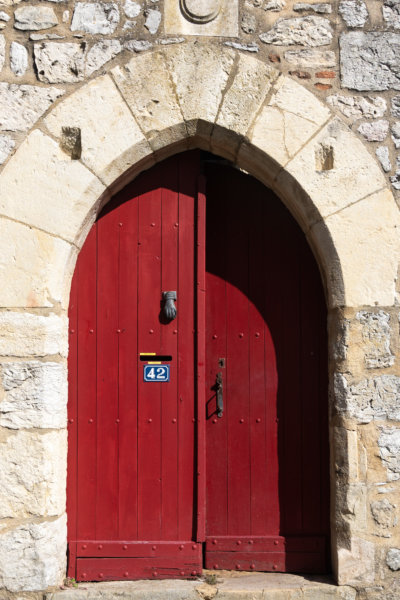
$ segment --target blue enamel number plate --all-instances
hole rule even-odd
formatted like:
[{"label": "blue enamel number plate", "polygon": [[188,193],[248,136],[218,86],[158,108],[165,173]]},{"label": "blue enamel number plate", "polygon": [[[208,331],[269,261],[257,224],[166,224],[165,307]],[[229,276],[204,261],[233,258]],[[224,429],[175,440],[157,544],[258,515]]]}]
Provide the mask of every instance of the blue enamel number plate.
[{"label": "blue enamel number plate", "polygon": [[144,365],[144,382],[170,382],[170,365]]}]

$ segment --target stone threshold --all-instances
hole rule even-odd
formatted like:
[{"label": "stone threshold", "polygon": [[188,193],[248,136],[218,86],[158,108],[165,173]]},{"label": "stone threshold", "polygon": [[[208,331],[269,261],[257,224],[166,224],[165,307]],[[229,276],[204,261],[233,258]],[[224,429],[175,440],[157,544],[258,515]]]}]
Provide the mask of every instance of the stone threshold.
[{"label": "stone threshold", "polygon": [[338,586],[328,577],[307,576],[273,573],[256,573],[220,571],[205,571],[202,578],[194,581],[178,580],[148,580],[115,582],[85,583],[51,592],[44,595],[45,600],[214,600],[244,600],[355,600],[357,592],[354,588],[347,586]]}]

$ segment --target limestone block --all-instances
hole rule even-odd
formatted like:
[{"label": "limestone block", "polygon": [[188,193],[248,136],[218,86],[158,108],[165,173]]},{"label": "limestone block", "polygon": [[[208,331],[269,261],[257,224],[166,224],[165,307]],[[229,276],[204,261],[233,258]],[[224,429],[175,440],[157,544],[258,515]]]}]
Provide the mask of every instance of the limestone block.
[{"label": "limestone block", "polygon": [[388,552],[386,558],[386,563],[391,570],[394,571],[400,570],[400,548],[391,548]]},{"label": "limestone block", "polygon": [[391,130],[391,136],[396,149],[400,149],[400,121],[397,121],[392,125]]},{"label": "limestone block", "polygon": [[140,14],[141,10],[141,5],[133,0],[126,0],[124,6],[124,12],[127,18],[135,18]]},{"label": "limestone block", "polygon": [[63,95],[64,91],[58,88],[47,88],[29,85],[20,85],[4,83],[0,83],[0,130],[5,131],[26,131],[32,127],[37,120],[51,105],[56,99]]},{"label": "limestone block", "polygon": [[297,45],[314,47],[327,45],[332,42],[332,29],[329,21],[325,18],[317,16],[308,16],[304,17],[298,17],[286,19],[279,19],[269,31],[260,35],[261,41],[267,44],[280,45],[284,46]]},{"label": "limestone block", "polygon": [[253,53],[258,53],[259,51],[259,47],[258,45],[254,43],[244,44],[236,42],[228,41],[229,42],[224,42],[224,45],[238,50],[241,50]]},{"label": "limestone block", "polygon": [[394,362],[394,356],[391,351],[390,346],[390,318],[389,314],[383,311],[374,312],[360,311],[356,316],[362,325],[362,335],[364,346],[364,351],[365,363],[367,368],[379,368],[391,366]]},{"label": "limestone block", "polygon": [[68,351],[67,322],[66,317],[53,314],[46,316],[38,315],[25,312],[0,311],[0,357],[39,357],[60,354],[66,358]]},{"label": "limestone block", "polygon": [[382,428],[378,441],[378,444],[383,465],[386,467],[388,481],[395,481],[400,479],[400,428]]},{"label": "limestone block", "polygon": [[335,52],[328,50],[311,49],[293,50],[285,52],[284,57],[289,64],[294,64],[299,67],[304,68],[331,68],[336,66],[336,61]]},{"label": "limestone block", "polygon": [[[151,155],[151,149],[139,127],[122,98],[113,82],[108,75],[94,80],[70,96],[53,110],[45,120],[45,124],[54,136],[61,137],[63,127],[67,125],[79,128],[81,132],[81,141],[82,147],[81,160],[105,182],[110,184],[134,164]],[[88,201],[94,202],[97,198],[92,195]],[[76,201],[71,197],[73,204],[80,198],[76,194]],[[90,203],[86,205],[86,210],[90,209]],[[84,203],[83,196],[79,201]],[[66,172],[64,177],[70,177]],[[77,223],[74,218],[74,228]],[[64,194],[64,204],[66,199]]]},{"label": "limestone block", "polygon": [[373,583],[375,579],[375,549],[373,543],[358,537],[352,537],[351,542],[351,549],[339,548],[338,555],[338,581],[339,585],[364,585],[368,583]]},{"label": "limestone block", "polygon": [[65,469],[67,453],[67,439],[66,430],[46,432],[41,433],[21,430],[8,436],[0,442],[0,519],[15,517],[22,518],[29,516],[43,517],[48,516],[55,516],[64,512],[65,508]]},{"label": "limestone block", "polygon": [[385,172],[390,172],[392,168],[392,165],[390,160],[389,149],[387,146],[379,146],[376,150],[375,152],[378,159],[382,167]]},{"label": "limestone block", "polygon": [[371,123],[365,122],[360,125],[357,130],[368,142],[377,141],[381,142],[384,141],[388,134],[389,128],[389,122],[386,120],[379,120]]},{"label": "limestone block", "polygon": [[164,28],[166,34],[181,35],[231,37],[237,37],[239,33],[238,18],[238,0],[181,0],[181,3],[174,0],[165,0],[164,7]]},{"label": "limestone block", "polygon": [[146,19],[144,24],[146,28],[152,35],[156,34],[159,28],[161,21],[162,16],[160,11],[155,9],[147,9],[145,12]]},{"label": "limestone block", "polygon": [[143,52],[147,50],[149,50],[153,47],[152,43],[146,40],[129,40],[124,43],[124,48],[128,50],[129,51],[137,53]]},{"label": "limestone block", "polygon": [[3,393],[0,402],[0,426],[6,427],[10,429],[33,428],[58,429],[66,426],[67,372],[66,365],[62,363],[30,361],[22,362],[5,363],[0,366],[0,375],[3,389]]},{"label": "limestone block", "polygon": [[14,529],[8,531],[0,536],[0,586],[12,592],[43,590],[50,586],[60,585],[65,577],[66,563],[66,515],[55,520],[38,523],[24,523]]},{"label": "limestone block", "polygon": [[[391,306],[395,300],[397,272],[399,259],[399,241],[397,232],[400,225],[398,210],[390,192],[386,190],[372,195],[340,211],[312,227],[310,234],[311,242],[320,248],[322,260],[330,287],[333,305],[337,302],[348,306],[375,305]],[[342,277],[345,297],[341,298],[342,290]],[[328,245],[329,237],[330,236],[332,245]],[[338,255],[342,261],[338,264]],[[327,187],[326,194],[330,193]]]},{"label": "limestone block", "polygon": [[89,76],[96,71],[122,51],[122,44],[117,40],[109,39],[111,40],[103,40],[93,45],[88,51],[85,58],[85,72],[86,76]]},{"label": "limestone block", "polygon": [[24,6],[16,9],[14,13],[15,22],[14,27],[21,30],[38,30],[50,28],[58,24],[58,20],[54,11],[51,7],[45,6]]},{"label": "limestone block", "polygon": [[[240,149],[238,159],[241,163],[245,160],[249,167],[259,152],[265,153],[277,163],[275,167],[270,167],[270,176],[278,173],[279,168],[283,167],[329,118],[330,112],[317,98],[300,85],[288,78],[281,77],[276,87],[276,91],[272,96],[267,105],[262,108],[257,117],[253,126],[247,136],[252,147],[244,143]],[[265,167],[265,159],[261,154],[260,159],[260,167]]]},{"label": "limestone block", "polygon": [[[287,165],[285,171],[278,177],[278,183],[284,187],[289,186],[288,191],[293,198],[298,192],[293,189],[293,184],[287,174],[291,175],[311,198],[321,216],[325,217],[342,209],[346,206],[386,186],[386,180],[378,164],[374,162],[362,142],[357,139],[341,121],[334,119],[325,126]],[[321,155],[326,155],[326,161],[321,161]]]},{"label": "limestone block", "polygon": [[367,489],[365,484],[361,483],[352,483],[348,485],[339,485],[337,489],[337,509],[339,512],[338,517],[348,523],[352,531],[362,532],[367,529]]},{"label": "limestone block", "polygon": [[347,411],[349,416],[356,419],[362,423],[368,423],[374,420],[389,420],[400,421],[400,378],[394,375],[383,375],[369,380],[365,379],[358,383],[349,386],[345,377],[341,376],[344,380],[343,385],[343,410]]},{"label": "limestone block", "polygon": [[50,307],[58,302],[67,303],[68,291],[68,278],[70,263],[74,252],[69,243],[31,227],[0,217],[0,271],[4,274],[0,291],[0,308],[7,307]]},{"label": "limestone block", "polygon": [[12,71],[15,75],[19,77],[25,74],[28,67],[28,54],[27,49],[23,45],[16,42],[12,42],[10,46],[10,67]]},{"label": "limestone block", "polygon": [[384,529],[391,529],[397,525],[396,506],[385,498],[382,500],[376,501],[371,503],[371,512],[374,520],[378,525]]},{"label": "limestone block", "polygon": [[309,11],[314,12],[318,14],[330,14],[332,11],[332,6],[327,3],[308,3],[300,2],[293,5],[293,10],[297,12]]},{"label": "limestone block", "polygon": [[366,118],[379,118],[383,117],[387,109],[387,103],[385,99],[381,97],[374,97],[346,96],[338,94],[334,94],[326,98],[327,103],[331,106],[337,109],[345,116],[350,119],[352,122],[363,117]]},{"label": "limestone block", "polygon": [[117,67],[112,70],[113,78],[141,128],[145,133],[153,150],[158,150],[187,137],[187,132],[184,120],[174,89],[173,84],[169,76],[164,58],[164,52],[157,51],[150,54],[146,54],[134,58],[122,67]]},{"label": "limestone block", "polygon": [[391,109],[392,115],[396,117],[400,117],[400,95],[395,95],[391,100]]},{"label": "limestone block", "polygon": [[5,40],[5,36],[1,34],[0,35],[0,71],[2,70],[4,65],[5,59],[5,45],[6,47]]},{"label": "limestone block", "polygon": [[347,32],[340,35],[341,78],[342,86],[361,91],[375,90],[376,91],[392,89],[400,90],[400,34],[380,32]]},{"label": "limestone block", "polygon": [[119,10],[117,4],[113,3],[100,3],[76,2],[71,25],[71,31],[83,31],[90,34],[112,34],[119,23]]},{"label": "limestone block", "polygon": [[362,0],[344,0],[339,3],[339,11],[343,19],[348,27],[363,27],[367,20],[369,15],[365,2]]},{"label": "limestone block", "polygon": [[[335,442],[334,451],[334,459],[336,472],[341,474],[348,483],[356,483],[359,479],[359,474],[358,461],[359,457],[357,431],[353,430],[349,430],[342,427],[335,427],[334,432],[334,438]],[[340,374],[335,374],[335,390],[337,390],[338,386]],[[347,504],[346,496],[344,499]]]},{"label": "limestone block", "polygon": [[12,150],[15,148],[15,142],[13,138],[8,135],[4,134],[0,134],[0,164],[3,164],[7,159]]},{"label": "limestone block", "polygon": [[400,29],[400,4],[399,0],[386,0],[383,4],[382,9],[383,18],[389,27],[393,27],[395,29]]},{"label": "limestone block", "polygon": [[168,48],[168,52],[165,54],[169,72],[173,82],[181,109],[185,120],[189,135],[197,135],[209,136],[218,111],[229,76],[234,63],[235,55],[234,51],[227,49],[222,52],[216,52],[212,47],[204,45],[177,45]]},{"label": "limestone block", "polygon": [[[96,210],[95,205],[106,187],[79,161],[70,159],[53,140],[36,129],[25,140],[12,160],[8,162],[2,174],[0,202],[0,213],[17,220],[40,228],[64,239],[74,241],[77,237],[86,219],[91,218],[91,213]],[[69,122],[62,122],[63,126],[76,126],[76,115],[71,115]],[[93,111],[93,118],[99,117]],[[21,174],[21,164],[25,166]],[[45,164],[45,179],[43,168]],[[93,152],[99,152],[98,148]]]},{"label": "limestone block", "polygon": [[232,131],[241,136],[245,135],[271,87],[278,76],[278,72],[274,69],[249,56],[239,54],[234,78],[224,95],[218,114],[211,141],[212,148],[228,148],[233,158],[236,154],[236,147],[228,141],[224,130],[228,130],[230,137]]}]

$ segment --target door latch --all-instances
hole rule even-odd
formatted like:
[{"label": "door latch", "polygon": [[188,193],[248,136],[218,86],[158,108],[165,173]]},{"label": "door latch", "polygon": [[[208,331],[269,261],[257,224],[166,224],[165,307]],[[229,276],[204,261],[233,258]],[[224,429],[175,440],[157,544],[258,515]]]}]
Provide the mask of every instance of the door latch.
[{"label": "door latch", "polygon": [[216,392],[217,408],[217,417],[220,418],[223,416],[224,405],[223,404],[223,387],[222,372],[219,372],[216,377],[216,383],[215,388]]}]

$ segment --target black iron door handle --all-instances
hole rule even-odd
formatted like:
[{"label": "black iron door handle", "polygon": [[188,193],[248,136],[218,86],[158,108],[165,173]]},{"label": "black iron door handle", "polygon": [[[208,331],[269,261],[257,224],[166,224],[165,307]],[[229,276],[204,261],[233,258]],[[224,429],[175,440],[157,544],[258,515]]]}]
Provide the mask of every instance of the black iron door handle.
[{"label": "black iron door handle", "polygon": [[217,373],[216,381],[216,385],[215,389],[216,389],[217,411],[217,417],[221,418],[223,415],[224,406],[223,403],[223,387],[222,372]]}]

